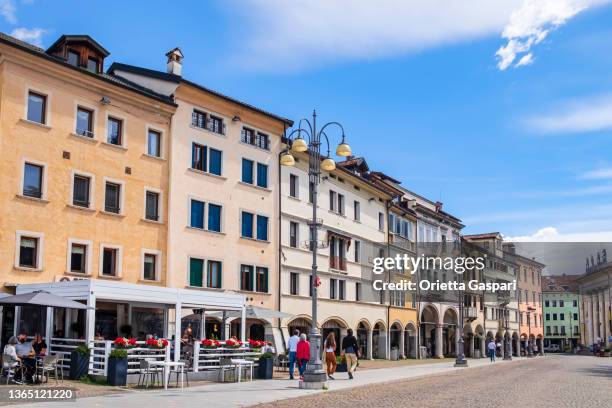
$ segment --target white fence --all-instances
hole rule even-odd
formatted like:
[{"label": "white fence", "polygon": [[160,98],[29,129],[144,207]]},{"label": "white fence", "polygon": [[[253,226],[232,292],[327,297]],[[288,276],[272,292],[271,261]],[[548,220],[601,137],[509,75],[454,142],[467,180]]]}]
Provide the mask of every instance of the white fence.
[{"label": "white fence", "polygon": [[221,358],[240,358],[257,360],[262,353],[260,350],[251,350],[248,346],[236,348],[234,347],[227,347],[222,341],[220,347],[214,348],[205,348],[199,341],[194,344],[192,371],[196,372],[208,370],[214,370],[219,368]]}]

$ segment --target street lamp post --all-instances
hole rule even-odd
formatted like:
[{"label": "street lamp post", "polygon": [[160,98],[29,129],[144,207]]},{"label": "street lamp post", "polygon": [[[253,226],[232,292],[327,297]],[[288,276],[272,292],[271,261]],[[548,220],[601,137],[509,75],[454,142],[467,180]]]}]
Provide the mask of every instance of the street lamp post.
[{"label": "street lamp post", "polygon": [[528,347],[528,357],[534,357],[533,350],[533,344],[531,338],[531,333],[530,329],[531,325],[531,311],[536,309],[528,306],[527,316],[528,320],[528,339],[527,343]]},{"label": "street lamp post", "polygon": [[[325,129],[331,126],[337,126],[342,132],[342,139],[336,150],[336,155],[346,157],[351,155],[351,148],[345,141],[344,128],[337,122],[328,122],[318,130],[316,120],[316,111],[312,112],[312,122],[305,118],[299,121],[298,128],[293,130],[286,137],[287,148],[280,154],[280,164],[284,166],[295,166],[295,160],[290,151],[300,153],[308,151],[309,157],[309,181],[312,188],[311,192],[312,208],[312,218],[309,224],[311,231],[309,246],[312,251],[312,320],[311,331],[309,335],[310,347],[310,358],[304,376],[304,380],[299,383],[300,388],[311,389],[323,389],[326,383],[326,374],[321,359],[321,335],[317,326],[317,304],[319,280],[317,274],[318,267],[317,262],[318,236],[318,230],[321,224],[317,217],[318,185],[321,179],[321,169],[332,172],[336,167],[334,160],[330,157],[329,142]],[[323,139],[327,142],[327,155],[321,161],[320,147]]]},{"label": "street lamp post", "polygon": [[511,350],[510,343],[510,337],[508,333],[509,325],[509,313],[508,306],[509,302],[505,302],[501,304],[504,311],[504,355],[503,360],[512,360]]},{"label": "street lamp post", "polygon": [[[459,321],[458,334],[459,338],[458,343],[458,347],[456,359],[454,367],[467,367],[468,363],[465,357],[463,333],[464,329],[464,310],[465,296],[464,291],[460,291],[459,298],[459,310],[460,314]],[[459,238],[458,245],[461,247],[461,238]],[[460,252],[461,254],[461,248]]]}]

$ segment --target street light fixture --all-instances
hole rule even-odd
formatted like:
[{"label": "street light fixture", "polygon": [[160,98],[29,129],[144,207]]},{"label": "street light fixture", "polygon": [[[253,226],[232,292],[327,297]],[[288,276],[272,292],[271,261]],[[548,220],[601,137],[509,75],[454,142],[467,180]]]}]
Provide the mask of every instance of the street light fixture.
[{"label": "street light fixture", "polygon": [[[311,331],[309,335],[310,347],[310,357],[304,376],[304,380],[299,383],[300,388],[313,389],[322,389],[326,383],[326,374],[321,359],[321,335],[317,326],[317,315],[318,283],[317,270],[318,229],[321,223],[317,219],[318,185],[321,179],[321,170],[330,171],[336,169],[336,162],[330,157],[329,140],[325,129],[332,126],[340,127],[342,139],[336,150],[336,154],[341,157],[347,157],[351,155],[351,148],[345,141],[345,134],[342,125],[337,122],[328,122],[318,131],[316,120],[316,111],[312,112],[312,121],[305,119],[300,120],[297,128],[290,132],[285,138],[289,148],[283,151],[280,156],[280,163],[284,166],[295,166],[295,160],[291,152],[301,153],[308,151],[309,155],[309,180],[312,186],[312,218],[309,224],[311,229],[309,246],[312,250],[312,320]],[[327,145],[327,154],[321,161],[320,147],[323,138]]]}]

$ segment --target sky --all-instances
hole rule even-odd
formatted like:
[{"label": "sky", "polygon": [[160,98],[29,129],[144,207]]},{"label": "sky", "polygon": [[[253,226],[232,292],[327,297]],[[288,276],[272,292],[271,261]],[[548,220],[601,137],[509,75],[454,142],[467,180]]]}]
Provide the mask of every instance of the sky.
[{"label": "sky", "polygon": [[[296,121],[317,110],[319,122],[336,120],[342,123],[355,155],[364,156],[372,170],[382,171],[402,181],[403,186],[433,200],[443,201],[445,210],[464,220],[466,233],[498,231],[510,239],[526,241],[612,241],[612,0],[417,0],[407,1],[317,0],[248,0],[95,2],[50,0],[0,0],[0,30],[45,48],[62,34],[89,34],[111,52],[105,67],[116,61],[165,71],[165,52],[178,45],[184,53],[183,77]],[[330,135],[337,143],[339,135]]]}]

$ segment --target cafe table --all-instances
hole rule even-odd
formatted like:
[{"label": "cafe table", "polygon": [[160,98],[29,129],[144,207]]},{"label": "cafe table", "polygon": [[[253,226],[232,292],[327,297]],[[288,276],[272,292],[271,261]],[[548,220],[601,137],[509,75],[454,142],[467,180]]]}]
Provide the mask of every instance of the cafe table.
[{"label": "cafe table", "polygon": [[163,379],[164,389],[168,389],[169,378],[172,367],[181,368],[181,388],[183,388],[184,383],[183,385],[185,362],[169,361],[165,361],[157,360],[155,361],[150,361],[149,365],[153,366],[162,367],[163,371]]}]

